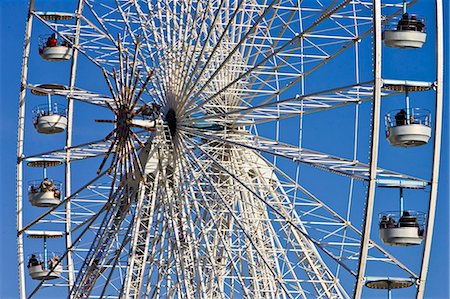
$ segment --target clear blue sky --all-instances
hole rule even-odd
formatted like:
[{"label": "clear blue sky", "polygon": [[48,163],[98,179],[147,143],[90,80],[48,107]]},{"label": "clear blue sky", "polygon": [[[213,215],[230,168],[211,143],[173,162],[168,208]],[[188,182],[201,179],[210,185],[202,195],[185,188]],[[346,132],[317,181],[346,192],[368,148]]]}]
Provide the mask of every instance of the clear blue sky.
[{"label": "clear blue sky", "polygon": [[[1,18],[1,40],[0,44],[1,66],[0,78],[1,84],[1,103],[0,140],[2,157],[1,164],[1,179],[2,185],[0,198],[1,202],[1,227],[0,252],[1,261],[0,282],[0,298],[16,298],[18,293],[18,279],[16,261],[15,189],[17,121],[19,88],[26,14],[28,5],[27,1],[0,0]],[[445,105],[442,162],[439,197],[432,254],[425,298],[449,298],[449,277],[448,273],[449,265],[449,188],[449,135],[448,120],[449,114],[448,53],[448,46],[446,52],[446,71],[444,93],[444,101]],[[393,64],[386,64],[383,73],[388,74],[393,73],[401,68],[409,72],[413,72],[413,77],[427,71],[427,65],[422,64],[401,66]],[[394,162],[400,152],[388,148],[385,143],[383,147],[385,156],[380,156],[380,162],[388,165]],[[399,53],[387,50],[384,57],[393,61],[401,58]],[[416,7],[426,9],[427,2],[432,4],[432,0],[421,0]],[[422,51],[422,55],[433,55],[431,44],[426,51]],[[446,1],[445,20],[450,18],[448,1]],[[320,150],[323,145],[319,138],[316,149]],[[319,133],[325,129],[318,124],[316,129]],[[34,79],[39,78],[38,72],[34,69]],[[310,188],[321,186],[314,186],[315,182],[310,182]],[[86,77],[85,81],[98,78]],[[448,29],[445,36],[448,45]],[[422,61],[422,58],[418,57],[418,62]],[[36,32],[33,37],[38,38]],[[41,72],[46,72],[42,67]],[[315,134],[314,129],[310,134]],[[309,139],[307,134],[304,139]],[[36,141],[36,147],[40,146]],[[33,82],[41,82],[37,80]]]}]

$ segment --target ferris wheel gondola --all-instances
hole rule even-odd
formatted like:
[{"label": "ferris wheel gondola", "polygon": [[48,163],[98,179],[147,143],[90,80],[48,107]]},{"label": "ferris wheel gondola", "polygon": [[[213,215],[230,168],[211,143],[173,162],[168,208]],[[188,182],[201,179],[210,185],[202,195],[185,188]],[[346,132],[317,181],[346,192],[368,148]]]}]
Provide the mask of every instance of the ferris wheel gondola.
[{"label": "ferris wheel gondola", "polygon": [[34,253],[30,255],[27,266],[30,277],[34,280],[52,280],[57,279],[61,277],[63,271],[63,267],[59,258],[58,254],[50,253],[47,248],[47,239],[52,238],[60,238],[63,236],[63,232],[48,231],[26,231],[28,238],[37,239],[43,239],[43,253]]},{"label": "ferris wheel gondola", "polygon": [[[41,35],[39,38],[39,53],[42,59],[54,62],[71,60],[73,53],[72,43],[73,43],[71,35],[66,35],[58,37],[56,33],[46,35]],[[68,21],[74,18],[73,14],[52,12],[48,12],[40,15],[43,20],[51,20],[56,24],[60,21]]]},{"label": "ferris wheel gondola", "polygon": [[47,97],[47,103],[35,107],[32,112],[33,116],[33,122],[34,126],[38,133],[45,134],[54,134],[63,132],[67,127],[67,112],[66,107],[52,100],[52,94],[39,91],[43,88],[51,88],[54,90],[63,90],[66,88],[64,86],[56,84],[43,84],[31,90],[34,95]]},{"label": "ferris wheel gondola", "polygon": [[383,40],[386,46],[388,47],[406,49],[414,49],[421,48],[426,41],[425,22],[423,18],[421,18],[414,14],[410,15],[407,11],[407,1],[403,0],[403,13],[401,17],[397,23],[389,26],[385,26],[386,28],[383,33]]},{"label": "ferris wheel gondola", "polygon": [[29,182],[28,187],[28,197],[30,202],[33,206],[40,207],[50,207],[58,205],[61,201],[62,183],[53,179],[49,179],[47,175],[47,167],[58,166],[62,164],[62,161],[53,159],[29,159],[26,166],[33,167],[43,167],[43,176],[42,180],[37,180]]}]

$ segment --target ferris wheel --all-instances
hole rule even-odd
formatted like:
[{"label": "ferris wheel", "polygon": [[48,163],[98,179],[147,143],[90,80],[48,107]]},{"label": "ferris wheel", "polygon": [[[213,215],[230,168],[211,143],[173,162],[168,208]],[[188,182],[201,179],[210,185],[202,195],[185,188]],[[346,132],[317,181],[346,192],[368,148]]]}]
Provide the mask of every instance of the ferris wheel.
[{"label": "ferris wheel", "polygon": [[[413,1],[223,0],[218,1],[84,0],[54,8],[44,1],[30,0],[26,29],[19,105],[17,187],[17,238],[20,299],[48,296],[75,298],[361,298],[362,294],[400,294],[424,297],[436,206],[442,119],[443,42],[442,2],[435,0],[435,17],[421,17]],[[434,50],[427,63],[435,64],[433,73],[416,78],[401,73],[382,73],[383,53],[423,53],[426,44]],[[422,149],[429,169],[418,174],[400,166],[382,164],[384,152],[396,153],[396,159]],[[374,194],[390,194],[388,201]]]}]

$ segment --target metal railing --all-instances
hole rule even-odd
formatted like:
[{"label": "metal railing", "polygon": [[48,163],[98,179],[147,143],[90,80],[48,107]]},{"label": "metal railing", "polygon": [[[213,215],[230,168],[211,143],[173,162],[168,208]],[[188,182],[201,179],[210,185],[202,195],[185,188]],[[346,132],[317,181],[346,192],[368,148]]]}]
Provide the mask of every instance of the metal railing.
[{"label": "metal railing", "polygon": [[[39,35],[38,39],[39,51],[43,51],[44,48],[49,47],[64,46],[70,48],[73,46],[63,38],[58,38],[56,35],[52,34],[48,34],[46,35]],[[67,37],[68,41],[73,39],[71,37]]]},{"label": "metal railing", "polygon": [[411,31],[426,32],[426,18],[415,14],[409,14],[407,19],[400,15],[399,17],[391,19],[383,24],[383,31]]},{"label": "metal railing", "polygon": [[426,220],[426,213],[410,210],[405,210],[403,211],[384,211],[379,214],[379,220],[380,228],[390,228],[411,227],[417,227],[420,231],[424,231]]},{"label": "metal railing", "polygon": [[431,127],[431,112],[428,110],[420,108],[411,108],[409,109],[403,109],[393,110],[389,112],[385,115],[385,126],[387,131],[390,128],[398,126],[415,124],[419,124]]},{"label": "metal railing", "polygon": [[[49,252],[46,254],[43,252],[36,252],[29,254],[27,257],[27,267],[41,265],[43,270],[49,270],[51,264],[56,265],[57,260],[55,258],[59,260],[61,256],[62,256],[60,252]],[[62,262],[60,262],[59,265],[62,265]],[[34,259],[32,258],[34,255]]]},{"label": "metal railing", "polygon": [[67,108],[63,105],[56,103],[51,103],[50,105],[46,104],[44,104],[34,107],[32,111],[33,122],[35,125],[37,121],[39,117],[43,116],[56,115],[67,117]]},{"label": "metal railing", "polygon": [[60,181],[51,180],[49,181],[53,184],[49,186],[44,188],[43,188],[42,184],[43,180],[35,180],[28,182],[28,192],[31,193],[36,193],[50,191],[54,191],[55,193],[55,197],[60,198],[61,198],[62,184]]}]

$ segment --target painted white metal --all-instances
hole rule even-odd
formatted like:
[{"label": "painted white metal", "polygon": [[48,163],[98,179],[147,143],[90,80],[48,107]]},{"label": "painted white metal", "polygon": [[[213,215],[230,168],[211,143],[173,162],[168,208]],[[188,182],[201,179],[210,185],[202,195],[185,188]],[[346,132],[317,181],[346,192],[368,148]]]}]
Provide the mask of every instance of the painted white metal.
[{"label": "painted white metal", "polygon": [[105,103],[106,101],[110,104],[114,105],[114,101],[111,97],[85,90],[74,87],[70,88],[70,86],[66,86],[62,85],[61,88],[57,88],[53,89],[39,86],[41,84],[28,84],[27,87],[33,91],[64,97],[68,97],[72,100],[77,100],[105,107],[107,107]]},{"label": "painted white metal", "polygon": [[55,191],[48,191],[44,192],[29,192],[28,197],[30,202],[33,206],[40,207],[50,207],[58,205],[61,201],[60,197],[55,196]]},{"label": "painted white metal", "polygon": [[147,148],[140,152],[140,159],[145,167],[145,171],[146,181],[138,183],[139,187],[139,194],[136,205],[136,214],[132,230],[130,244],[128,263],[121,296],[124,298],[141,298],[142,294],[142,289],[147,266],[147,259],[151,258],[149,255],[149,246],[151,237],[149,233],[153,224],[155,209],[158,199],[158,189],[161,182],[161,172],[168,164],[161,161],[170,161],[171,149],[170,139],[166,138],[171,135],[166,134],[161,122],[159,122],[157,133],[148,144]]},{"label": "painted white metal", "polygon": [[428,187],[428,182],[424,181],[422,182],[413,181],[409,180],[395,179],[381,179],[381,178],[377,180],[377,183],[379,187],[388,187],[414,189],[424,189],[427,185]]},{"label": "painted white metal", "polygon": [[383,40],[386,46],[396,48],[421,48],[426,41],[426,32],[412,31],[391,30],[387,30],[383,32]]},{"label": "painted white metal", "polygon": [[[376,164],[380,97],[399,95],[402,90],[390,87],[381,79],[380,62],[381,58],[380,3],[341,1],[302,2],[238,1],[117,1],[111,6],[96,0],[79,0],[76,24],[56,24],[40,12],[32,14],[60,36],[75,31],[74,49],[70,85],[62,90],[28,84],[28,89],[69,98],[68,133],[65,148],[32,155],[25,158],[57,158],[66,160],[66,210],[61,212],[59,204],[24,227],[47,223],[65,223],[57,217],[65,216],[67,248],[69,297],[150,298],[198,297],[225,298],[240,296],[251,298],[348,298],[348,290],[339,280],[341,275],[331,267],[336,264],[357,280],[357,293],[364,283],[366,261],[371,260],[397,266],[409,276],[417,278],[415,273],[369,238],[375,185],[379,182],[423,188],[428,181],[379,168]],[[133,44],[142,43],[138,63],[142,73],[153,72],[148,89],[134,111],[138,111],[143,102],[154,101],[162,105],[163,116],[172,107],[176,113],[177,125],[173,132],[161,123],[134,118],[127,120],[128,124],[163,134],[167,140],[160,145],[145,132],[137,137],[146,146],[141,152],[141,156],[150,148],[148,157],[141,159],[147,182],[139,184],[139,179],[128,180],[122,193],[115,193],[110,187],[126,166],[71,193],[71,163],[104,155],[111,149],[114,154],[121,147],[111,147],[111,140],[100,140],[72,146],[72,124],[73,100],[105,107],[117,107],[113,97],[75,87],[78,53],[84,55],[97,66],[106,68],[108,72],[126,57],[118,57],[118,48],[133,56]],[[371,164],[336,156],[281,142],[281,120],[344,106],[370,101],[373,96],[375,105]],[[349,221],[350,217],[343,217],[280,170],[278,157],[287,158],[291,165],[299,162],[340,175],[369,182],[368,207],[364,233],[359,232]],[[372,29],[371,11],[376,10],[375,80],[343,87],[293,97],[292,91],[311,74],[369,35]],[[274,139],[258,136],[258,127],[268,122],[276,130]],[[116,41],[117,30],[121,31],[121,43]],[[129,78],[117,72],[120,81]],[[354,261],[360,259],[358,273]],[[40,282],[32,295],[44,284]]]},{"label": "painted white metal", "polygon": [[[336,298],[341,297],[339,283],[327,275],[331,275],[327,267],[323,262],[317,250],[309,239],[305,235],[305,229],[299,217],[295,215],[287,216],[288,212],[282,203],[286,198],[278,198],[279,202],[272,203],[278,208],[270,208],[279,211],[282,220],[285,217],[293,218],[289,223],[297,229],[287,228],[283,232],[287,235],[292,234],[289,245],[299,249],[295,250],[302,253],[305,269],[308,269],[307,274],[312,281],[319,297]],[[248,229],[259,232],[257,228],[252,228],[251,224],[245,222],[245,218],[254,219],[265,222],[268,217],[266,209],[262,203],[269,204],[262,198],[252,193],[248,193],[248,199],[253,211],[252,215],[245,215],[242,223],[238,220],[238,216],[229,206],[225,206],[237,223],[238,227],[243,230]],[[265,251],[270,249],[257,246],[258,243],[264,243],[264,237],[260,240],[247,234],[248,241],[255,247],[257,256],[262,257],[266,265],[270,265],[273,263],[267,263],[270,259],[265,255]],[[231,175],[238,185],[244,186],[243,182],[226,169],[229,162],[230,166],[234,164],[232,160],[224,164],[225,161],[219,161],[207,152],[200,148],[216,166],[221,168],[230,175]],[[281,285],[269,292],[280,292],[289,297],[295,296],[296,291],[292,290],[288,291],[284,285],[285,281],[277,279],[268,284],[277,285]],[[267,279],[272,279],[278,276],[273,269],[266,274]],[[214,191],[219,197],[222,202],[226,202],[226,198],[222,197],[221,190],[215,188]],[[272,183],[266,182],[269,185],[273,184],[277,185],[276,176],[272,176]],[[252,294],[261,294],[261,290],[253,289]],[[244,151],[240,154],[247,158],[251,158]],[[254,213],[262,213],[266,216],[259,217]],[[242,206],[241,209],[245,210],[251,208]],[[259,169],[255,169],[253,172],[258,173]],[[216,185],[212,182],[208,182],[213,186]],[[270,222],[264,225],[271,226]],[[270,196],[278,196],[273,193]],[[202,173],[207,170],[201,169]],[[253,279],[260,279],[253,276]],[[241,205],[247,202],[245,200]],[[260,210],[257,209],[258,205]]]},{"label": "painted white metal", "polygon": [[[223,134],[220,132],[213,134],[209,132],[196,132],[189,128],[183,128],[184,131],[196,136],[201,136],[205,138],[224,142],[277,156],[289,159],[295,162],[299,162],[338,174],[355,178],[361,180],[370,181],[369,174],[370,166],[361,162],[331,155],[304,148],[298,148],[298,147],[258,136],[245,133],[233,133]],[[422,179],[407,176],[403,174],[380,168],[378,168],[377,172],[380,178],[396,180],[401,180],[404,185],[413,185],[424,186],[429,183]]]},{"label": "painted white metal", "polygon": [[435,24],[436,28],[436,93],[435,116],[435,124],[434,122],[435,133],[433,155],[432,173],[431,180],[431,187],[429,201],[428,214],[426,226],[426,234],[419,280],[417,281],[418,286],[416,296],[416,298],[421,299],[424,297],[425,287],[428,270],[431,251],[431,247],[433,236],[433,231],[435,219],[437,198],[440,163],[442,126],[443,116],[443,93],[444,57],[444,40],[443,5],[443,1],[439,0],[435,0],[436,22]]},{"label": "painted white metal", "polygon": [[[19,101],[18,127],[17,150],[16,193],[16,219],[17,231],[20,232],[23,228],[23,162],[22,160],[23,154],[25,126],[25,106],[26,88],[28,73],[28,63],[30,52],[32,25],[33,18],[31,13],[34,9],[34,0],[30,0],[27,17],[24,44],[24,51],[22,61],[21,81]],[[17,236],[18,264],[19,286],[19,293],[20,299],[26,299],[25,276],[25,263],[24,254],[23,235],[19,233]]]},{"label": "painted white metal", "polygon": [[390,144],[394,146],[407,147],[412,147],[427,144],[431,136],[431,127],[421,124],[407,124],[409,125],[396,126],[389,128],[387,134],[387,138]]},{"label": "painted white metal", "polygon": [[60,278],[63,270],[62,264],[57,266],[52,270],[50,269],[44,269],[43,263],[39,265],[29,267],[28,270],[30,277],[35,280],[41,280],[45,278],[47,280],[51,280]]},{"label": "painted white metal", "polygon": [[66,46],[54,46],[52,47],[45,47],[43,48],[41,53],[40,54],[43,59],[50,61],[63,61],[68,60],[72,57],[73,53],[73,49]]},{"label": "painted white metal", "polygon": [[373,0],[373,57],[374,83],[372,113],[371,142],[369,180],[363,226],[363,234],[361,242],[360,253],[358,268],[356,285],[354,291],[353,297],[358,299],[361,298],[364,285],[368,254],[369,242],[371,234],[371,230],[373,217],[373,209],[374,205],[377,175],[378,154],[380,127],[381,90],[382,84],[381,72],[382,62],[382,47],[381,8],[381,0]]},{"label": "painted white metal", "polygon": [[379,231],[380,239],[385,243],[391,245],[403,246],[416,245],[420,245],[424,237],[419,235],[419,229],[416,227],[396,227],[394,228],[381,228]]},{"label": "painted white metal", "polygon": [[67,127],[67,118],[62,115],[54,114],[52,115],[47,115],[39,116],[36,121],[35,126],[36,130],[40,133],[47,134],[53,134],[63,132]]},{"label": "painted white metal", "polygon": [[[73,112],[74,108],[73,101],[71,97],[74,87],[76,79],[78,58],[78,48],[80,36],[80,29],[81,23],[80,16],[83,11],[83,1],[79,0],[78,3],[76,12],[75,35],[73,38],[73,43],[72,47],[75,47],[71,54],[72,58],[69,87],[70,95],[67,99],[68,103],[67,118],[68,124],[66,137],[65,152],[65,198],[72,197],[71,164],[72,157],[71,153],[73,128]],[[67,263],[67,269],[68,291],[69,295],[74,283],[75,277],[74,260],[72,250],[73,243],[72,242],[72,203],[68,200],[65,204],[65,228],[66,232],[65,239],[67,251],[66,261]]]}]

